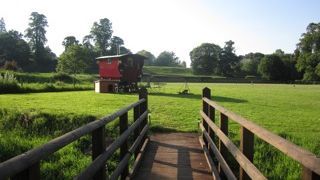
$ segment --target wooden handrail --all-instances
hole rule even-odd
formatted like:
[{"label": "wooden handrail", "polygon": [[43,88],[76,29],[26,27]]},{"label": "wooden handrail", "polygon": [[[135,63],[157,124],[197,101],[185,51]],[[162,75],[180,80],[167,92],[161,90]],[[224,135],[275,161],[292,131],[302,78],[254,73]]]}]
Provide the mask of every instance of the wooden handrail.
[{"label": "wooden handrail", "polygon": [[220,153],[218,149],[215,145],[214,143],[207,132],[203,130],[205,129],[204,128],[202,124],[200,124],[200,128],[201,128],[208,143],[215,155],[215,156],[220,163],[223,171],[225,174],[228,180],[235,180],[237,179],[230,168],[227,163],[223,157]]},{"label": "wooden handrail", "polygon": [[[266,179],[262,173],[254,166],[254,164],[249,161],[242,153],[233,143],[215,124],[211,121],[209,117],[205,115],[205,113],[201,111],[200,113],[202,118],[206,121],[209,126],[215,133],[224,144],[237,161],[241,167],[243,167],[246,172],[251,176],[249,177],[253,177],[256,179]],[[201,123],[200,126],[201,128],[204,132],[204,128]]]},{"label": "wooden handrail", "polygon": [[[129,110],[134,109],[139,109],[138,115],[136,114],[135,118],[138,118],[124,133],[120,135],[121,139],[124,142],[128,137],[133,130],[141,124],[145,126],[147,125],[147,117],[148,113],[147,104],[147,92],[144,88],[139,94],[139,100],[136,102],[110,115],[100,119],[96,120],[56,138],[41,146],[30,150],[24,153],[14,157],[4,162],[0,163],[0,179],[6,179],[15,175],[22,176],[18,174],[30,168],[37,168],[35,170],[31,169],[32,173],[37,175],[28,175],[28,177],[23,177],[26,179],[35,179],[31,177],[40,178],[40,168],[39,163],[42,159],[55,152],[78,139],[86,134],[93,133],[93,137],[99,138],[99,142],[96,146],[103,149],[104,133],[104,126],[109,123],[115,120],[116,118],[121,117],[128,113]],[[138,138],[140,134],[142,129],[135,132],[138,137],[133,138],[135,139]],[[93,158],[98,159],[101,155],[99,151],[94,153],[99,153],[96,158],[93,154]],[[103,175],[98,177],[100,179],[105,176]],[[30,174],[29,172],[26,174]],[[145,131],[144,136],[145,138]]]},{"label": "wooden handrail", "polygon": [[111,173],[110,180],[116,180],[123,170],[125,165],[129,163],[128,162],[130,158],[136,150],[141,143],[141,142],[143,139],[143,138],[147,132],[149,128],[149,125],[146,125],[141,132],[141,133],[131,147],[128,151],[126,155],[123,159],[119,164],[117,168],[114,171],[112,175]]},{"label": "wooden handrail", "polygon": [[85,180],[91,178],[97,171],[99,166],[100,167],[103,166],[103,165],[111,156],[125,141],[128,137],[141,123],[144,119],[146,117],[147,117],[148,112],[146,111],[141,115],[139,119],[135,122],[122,134],[110,145],[108,147],[103,153],[99,156],[83,171],[74,179]]},{"label": "wooden handrail", "polygon": [[[304,149],[275,134],[274,134],[252,122],[228,110],[211,100],[211,90],[208,88],[204,88],[202,100],[203,107],[200,114],[202,121],[199,125],[202,131],[202,137],[205,144],[218,159],[220,176],[230,177],[230,171],[227,167],[224,160],[221,158],[226,156],[226,149],[230,152],[238,162],[240,166],[240,172],[239,179],[249,179],[249,177],[256,179],[266,179],[257,168],[253,165],[254,143],[254,136],[256,136],[274,147],[298,162],[302,165],[302,179],[320,179],[320,158],[307,150]],[[237,148],[228,137],[228,121],[229,119],[239,124],[241,128],[240,148]],[[214,123],[214,119],[215,109],[220,113],[220,128]],[[219,137],[219,152],[218,152],[213,140],[215,137]],[[215,134],[210,134],[212,130]],[[214,158],[211,154],[212,160]]]},{"label": "wooden handrail", "polygon": [[230,111],[219,105],[215,102],[209,99],[205,98],[203,98],[203,102],[204,101],[217,110],[224,114],[228,117],[235,122],[236,122],[250,131],[255,135],[266,142],[270,144],[282,152],[298,162],[309,169],[319,174],[320,174],[320,158],[318,158],[312,153],[300,147],[281,137],[277,135],[270,132],[264,128],[259,126],[256,124]]}]

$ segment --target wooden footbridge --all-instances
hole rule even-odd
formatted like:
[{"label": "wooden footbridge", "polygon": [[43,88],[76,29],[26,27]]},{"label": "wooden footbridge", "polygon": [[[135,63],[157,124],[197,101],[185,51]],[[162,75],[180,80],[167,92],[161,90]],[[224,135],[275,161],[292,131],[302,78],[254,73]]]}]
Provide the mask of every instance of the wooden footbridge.
[{"label": "wooden footbridge", "polygon": [[[75,179],[148,179],[152,180],[157,179],[197,179],[201,180],[210,179],[267,179],[257,168],[253,163],[254,145],[254,137],[258,138],[273,146],[289,157],[300,163],[302,170],[301,179],[320,179],[320,159],[310,152],[280,137],[226,109],[211,100],[210,89],[206,88],[203,91],[203,106],[200,114],[202,121],[198,124],[202,134],[188,133],[180,133],[152,134],[148,133],[149,126],[148,121],[148,102],[147,91],[144,89],[140,91],[138,101],[106,117],[89,123],[81,127],[59,137],[41,146],[19,155],[0,164],[0,180],[5,179],[23,179],[32,180],[43,179],[46,177],[40,177],[40,163],[43,159],[83,136],[88,134],[92,134],[92,163],[76,176]],[[119,135],[111,144],[106,145],[105,125],[119,119]],[[238,148],[228,137],[228,120],[232,120],[240,125],[240,147]],[[106,164],[109,159],[120,148],[119,162],[114,170],[110,173]],[[232,156],[238,163],[240,167],[239,173],[234,173],[226,161],[226,156]],[[128,119],[128,111],[133,110],[133,123],[129,126]],[[215,125],[215,112],[219,113],[220,126]]]}]

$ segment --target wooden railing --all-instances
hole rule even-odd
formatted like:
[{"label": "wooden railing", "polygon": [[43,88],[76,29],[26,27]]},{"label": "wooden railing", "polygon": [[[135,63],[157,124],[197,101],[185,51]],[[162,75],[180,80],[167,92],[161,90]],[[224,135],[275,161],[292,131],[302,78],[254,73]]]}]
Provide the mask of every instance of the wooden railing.
[{"label": "wooden railing", "polygon": [[[139,101],[136,102],[104,118],[91,122],[81,127],[52,140],[44,145],[28,151],[22,154],[12,158],[0,164],[0,180],[9,178],[14,179],[18,179],[35,180],[40,179],[40,161],[55,152],[78,139],[81,137],[90,133],[92,134],[92,158],[93,162],[74,179],[104,179],[108,178],[113,179],[118,179],[119,176],[124,179],[134,174],[140,162],[141,156],[148,141],[147,136],[147,132],[149,127],[148,122],[148,106],[147,93],[146,89],[142,89],[139,93]],[[106,147],[106,142],[105,125],[113,121],[119,117],[120,135],[113,143]],[[120,148],[120,162],[112,174],[109,176],[106,170],[106,163],[113,153]],[[132,109],[134,110],[133,118],[134,122],[128,127],[128,111]],[[129,174],[129,160],[133,155],[135,159],[131,172]],[[128,140],[129,136],[133,136],[133,145],[128,149]]]},{"label": "wooden railing", "polygon": [[[201,123],[199,125],[202,131],[202,137],[199,138],[213,174],[216,178],[225,177],[228,179],[237,179],[225,159],[227,155],[228,151],[240,165],[239,179],[267,179],[255,166],[253,163],[254,149],[254,135],[276,148],[286,155],[300,163],[302,168],[302,179],[320,179],[320,158],[308,151],[294,144],[279,136],[274,134],[250,121],[228,110],[211,100],[211,92],[209,88],[204,88],[202,101],[203,103],[203,108],[200,112],[202,119]],[[229,119],[239,124],[241,128],[240,131],[240,149],[228,138],[228,121]],[[220,112],[220,128],[215,123],[215,111]],[[218,161],[218,168],[215,167],[214,159]],[[218,138],[218,148],[215,144],[215,138]]]}]

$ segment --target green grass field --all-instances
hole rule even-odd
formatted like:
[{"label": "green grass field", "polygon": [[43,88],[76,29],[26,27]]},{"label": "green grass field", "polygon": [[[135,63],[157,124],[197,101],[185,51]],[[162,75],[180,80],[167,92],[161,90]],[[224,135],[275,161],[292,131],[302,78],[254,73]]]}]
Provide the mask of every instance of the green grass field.
[{"label": "green grass field", "polygon": [[224,77],[216,75],[197,75],[193,74],[193,73],[191,68],[177,67],[158,66],[144,66],[143,69],[143,73],[151,74],[157,76],[165,76],[190,77],[207,77],[220,78],[224,78]]},{"label": "green grass field", "polygon": [[[249,119],[271,131],[280,135],[309,150],[319,156],[320,154],[320,118],[319,114],[320,104],[320,86],[316,85],[294,85],[260,84],[210,84],[190,83],[189,85],[192,95],[180,95],[177,93],[183,89],[183,83],[169,83],[159,88],[148,89],[151,93],[149,97],[149,108],[151,111],[151,122],[153,131],[175,131],[194,132],[198,131],[199,112],[201,105],[201,89],[207,86],[212,90],[213,99],[225,107]],[[63,92],[41,93],[19,94],[8,94],[0,95],[0,107],[9,111],[13,111],[21,113],[32,112],[43,113],[59,117],[64,116],[89,117],[93,116],[97,118],[107,115],[137,100],[137,95],[119,94],[97,94],[92,91],[79,91],[77,92]],[[298,178],[300,173],[298,164],[281,155],[270,147],[256,140],[258,143],[256,147],[255,162],[260,169],[271,179],[286,178]],[[231,122],[230,127],[230,135],[237,144],[238,142],[239,126]],[[39,138],[35,145],[43,143],[54,136],[44,136]],[[0,124],[0,136],[5,137],[5,133],[10,133],[3,130],[4,126]],[[5,116],[3,112],[1,121],[5,122]],[[73,153],[73,148],[68,150]],[[264,161],[270,161],[269,165]]]}]

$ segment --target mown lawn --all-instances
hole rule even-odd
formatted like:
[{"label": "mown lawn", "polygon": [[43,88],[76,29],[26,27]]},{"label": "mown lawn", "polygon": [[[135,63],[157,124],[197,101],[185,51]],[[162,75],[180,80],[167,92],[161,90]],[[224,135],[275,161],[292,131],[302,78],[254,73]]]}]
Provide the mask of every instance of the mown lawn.
[{"label": "mown lawn", "polygon": [[[157,88],[148,89],[151,93],[149,97],[149,108],[151,111],[151,123],[154,130],[190,131],[195,132],[198,130],[197,124],[199,120],[199,110],[201,106],[201,94],[202,88],[207,86],[212,89],[213,99],[227,108],[286,138],[320,156],[320,117],[319,113],[320,105],[320,85],[289,85],[267,84],[220,84],[190,83],[189,85],[192,95],[179,95],[178,92],[182,90],[184,85],[183,83],[169,83]],[[80,116],[85,115],[94,116],[98,118],[106,115],[137,100],[137,95],[119,94],[97,94],[92,91],[81,91],[77,92],[41,93],[19,94],[10,94],[0,95],[0,107],[20,112],[36,111],[58,115],[71,115]],[[257,140],[258,144],[255,156],[255,162],[269,178],[273,179],[282,178],[299,178],[299,165],[286,158],[270,147]],[[238,137],[239,127],[231,122],[231,135],[235,143],[238,143]],[[269,163],[264,162],[269,160],[272,159]]]}]

